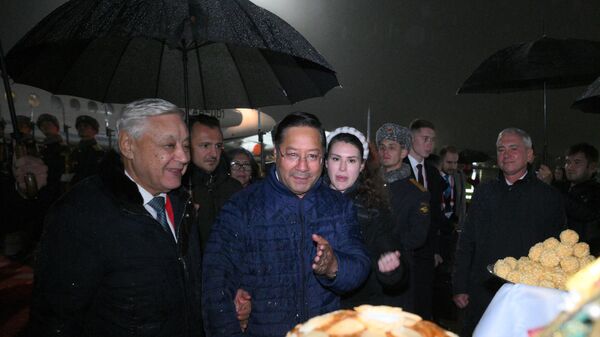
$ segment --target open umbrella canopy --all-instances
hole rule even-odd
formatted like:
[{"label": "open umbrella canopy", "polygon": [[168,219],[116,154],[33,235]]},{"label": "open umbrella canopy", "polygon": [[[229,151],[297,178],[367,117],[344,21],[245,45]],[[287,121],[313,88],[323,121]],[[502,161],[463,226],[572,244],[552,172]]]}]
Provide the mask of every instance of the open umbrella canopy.
[{"label": "open umbrella canopy", "polygon": [[217,109],[290,104],[308,98],[322,96],[329,90],[339,84],[331,66],[294,28],[273,14],[245,0],[165,0],[72,0],[57,9],[38,24],[10,50],[7,56],[8,72],[14,81],[41,88],[56,94],[67,94],[105,102],[122,103],[145,97],[160,97],[178,105],[203,109]]},{"label": "open umbrella canopy", "polygon": [[600,42],[580,39],[559,39],[543,37],[534,41],[512,45],[496,52],[479,65],[469,78],[464,82],[457,93],[497,93],[539,89],[549,88],[564,88],[588,84],[600,75]]},{"label": "open umbrella canopy", "polygon": [[600,75],[600,42],[580,39],[557,39],[544,36],[534,41],[512,45],[497,51],[480,64],[472,74],[457,91],[458,94],[471,93],[503,93],[539,89],[543,89],[543,117],[544,143],[542,153],[542,160],[545,161],[547,155],[548,141],[548,118],[546,106],[546,89],[564,88],[588,84]]},{"label": "open umbrella canopy", "polygon": [[587,113],[600,113],[600,77],[598,77],[584,92],[572,105],[571,107],[583,111]]}]

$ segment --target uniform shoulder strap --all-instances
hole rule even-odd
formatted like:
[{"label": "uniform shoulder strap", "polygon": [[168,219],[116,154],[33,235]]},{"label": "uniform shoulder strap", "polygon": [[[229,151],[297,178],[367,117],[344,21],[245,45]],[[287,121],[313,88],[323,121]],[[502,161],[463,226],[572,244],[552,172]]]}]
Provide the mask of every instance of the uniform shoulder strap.
[{"label": "uniform shoulder strap", "polygon": [[410,178],[409,181],[419,189],[420,191],[425,192],[428,190],[414,178]]}]

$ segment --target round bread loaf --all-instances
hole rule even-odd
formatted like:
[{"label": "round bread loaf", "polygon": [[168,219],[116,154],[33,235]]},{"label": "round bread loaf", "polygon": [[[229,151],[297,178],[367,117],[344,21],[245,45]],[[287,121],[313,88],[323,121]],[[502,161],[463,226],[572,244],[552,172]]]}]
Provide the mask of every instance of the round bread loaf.
[{"label": "round bread loaf", "polygon": [[457,337],[453,333],[446,331],[432,322],[423,320],[417,315],[404,311],[400,308],[387,306],[380,306],[362,305],[351,310],[341,310],[314,317],[303,324],[299,324],[287,333],[286,337],[410,337]]}]

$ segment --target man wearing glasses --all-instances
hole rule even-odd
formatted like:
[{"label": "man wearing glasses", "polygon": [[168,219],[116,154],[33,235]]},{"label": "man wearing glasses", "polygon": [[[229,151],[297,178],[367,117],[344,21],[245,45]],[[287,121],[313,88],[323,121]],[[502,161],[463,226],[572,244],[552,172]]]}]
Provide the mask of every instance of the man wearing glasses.
[{"label": "man wearing glasses", "polygon": [[246,332],[250,336],[282,336],[297,324],[317,315],[339,309],[339,295],[351,291],[364,281],[369,272],[370,262],[362,243],[354,209],[350,201],[341,194],[331,189],[321,181],[325,144],[325,136],[320,122],[314,115],[306,113],[294,113],[285,117],[273,131],[276,162],[264,180],[250,186],[235,195],[226,203],[213,227],[205,252],[203,281],[204,313],[208,336],[236,336],[242,334],[232,301],[238,288],[246,289],[252,298],[252,310]]},{"label": "man wearing glasses", "polygon": [[227,175],[228,169],[225,160],[221,160],[223,149],[223,136],[218,119],[207,115],[201,114],[192,118],[191,142],[193,163],[191,173],[193,196],[194,203],[196,207],[201,240],[201,246],[204,250],[211,227],[215,220],[216,216],[226,201],[236,192],[242,189],[241,183]]}]

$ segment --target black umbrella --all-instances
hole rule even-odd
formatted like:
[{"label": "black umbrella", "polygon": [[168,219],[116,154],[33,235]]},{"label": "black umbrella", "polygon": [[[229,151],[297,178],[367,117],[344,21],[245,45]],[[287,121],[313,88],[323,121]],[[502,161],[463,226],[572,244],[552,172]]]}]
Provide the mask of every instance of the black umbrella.
[{"label": "black umbrella", "polygon": [[544,158],[547,151],[547,130],[546,89],[563,88],[584,85],[588,84],[600,75],[600,42],[577,39],[557,39],[544,37],[534,41],[512,45],[496,52],[484,61],[463,84],[457,92],[458,94],[469,93],[499,93],[541,89],[543,93],[544,127]]},{"label": "black umbrella", "polygon": [[273,14],[245,0],[171,0],[167,1],[145,0],[72,0],[57,9],[39,23],[11,49],[7,56],[8,72],[14,81],[41,88],[56,94],[65,94],[87,98],[103,102],[122,103],[145,97],[160,97],[181,106],[198,108],[202,110],[290,104],[308,98],[320,96],[339,84],[332,68],[320,54],[291,26]]},{"label": "black umbrella", "polygon": [[600,113],[600,76],[591,84],[577,100],[573,103],[571,107],[589,113]]}]

